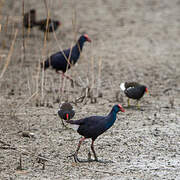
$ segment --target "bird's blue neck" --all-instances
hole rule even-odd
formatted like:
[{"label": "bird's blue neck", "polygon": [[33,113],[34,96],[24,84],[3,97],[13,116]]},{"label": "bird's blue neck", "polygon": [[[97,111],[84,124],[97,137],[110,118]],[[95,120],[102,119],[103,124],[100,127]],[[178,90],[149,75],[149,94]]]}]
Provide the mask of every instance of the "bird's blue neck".
[{"label": "bird's blue neck", "polygon": [[80,38],[74,47],[73,46],[72,52],[74,63],[77,61],[79,57],[83,47],[85,41],[82,41]]},{"label": "bird's blue neck", "polygon": [[74,50],[78,52],[79,53],[82,51],[83,47],[85,41],[84,41],[81,39],[79,39],[73,49]]},{"label": "bird's blue neck", "polygon": [[108,117],[108,121],[106,127],[108,129],[113,125],[116,119],[116,115],[118,113],[113,110],[109,113]]}]

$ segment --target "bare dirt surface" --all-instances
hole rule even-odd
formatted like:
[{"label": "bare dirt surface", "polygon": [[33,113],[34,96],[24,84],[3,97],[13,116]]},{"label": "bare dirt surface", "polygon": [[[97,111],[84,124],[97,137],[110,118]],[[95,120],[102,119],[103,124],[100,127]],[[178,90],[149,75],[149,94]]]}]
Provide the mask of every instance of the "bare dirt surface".
[{"label": "bare dirt surface", "polygon": [[[22,1],[1,0],[0,15],[0,22],[2,26],[0,34],[0,70],[2,74],[4,65],[8,62],[8,55],[16,30],[18,31],[9,65],[0,80],[0,179],[80,179],[180,179],[180,42],[180,0],[166,0],[162,1],[150,0],[141,1],[137,0],[116,0],[112,1],[104,0],[95,0],[87,1],[77,0],[73,1],[67,0],[52,0],[49,4],[51,17],[61,20],[62,25],[56,33],[57,42],[52,33],[44,46],[44,35],[36,28],[32,29],[29,36],[25,30],[25,60],[23,52],[22,19]],[[81,118],[92,115],[107,115],[114,104],[120,103],[125,107],[126,113],[119,113],[116,121],[113,127],[97,139],[95,143],[95,149],[100,159],[114,161],[106,164],[95,162],[90,163],[76,164],[70,155],[76,150],[80,135],[72,129],[64,129],[58,116],[60,79],[59,75],[53,70],[47,70],[44,74],[38,69],[40,61],[45,60],[48,55],[58,51],[60,47],[67,48],[71,46],[75,36],[75,30],[78,38],[81,33],[86,32],[92,40],[92,44],[86,43],[78,65],[69,70],[67,74],[72,76],[81,85],[72,87],[67,79],[65,86],[65,92],[61,100],[72,102],[76,113],[74,119]],[[141,102],[141,111],[136,108],[135,101],[131,101],[132,107],[127,109],[127,99],[118,87],[121,82],[134,80],[147,85],[150,94],[144,96]],[[25,2],[25,12],[36,7],[39,20],[47,15],[43,1],[30,0]],[[90,148],[90,139],[81,146],[79,156],[86,159]],[[78,100],[89,88],[91,91],[90,96]],[[44,156],[47,160],[44,166],[40,161],[38,156]],[[22,133],[27,132],[33,133],[33,137],[24,137]],[[22,160],[22,170],[20,170],[20,155]]]}]

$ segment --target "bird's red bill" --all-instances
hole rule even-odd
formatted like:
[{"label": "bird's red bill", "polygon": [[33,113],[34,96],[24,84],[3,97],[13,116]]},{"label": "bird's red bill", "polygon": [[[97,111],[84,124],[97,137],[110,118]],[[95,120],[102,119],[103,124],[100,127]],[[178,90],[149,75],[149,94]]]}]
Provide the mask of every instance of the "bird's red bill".
[{"label": "bird's red bill", "polygon": [[69,114],[66,114],[66,120],[69,120]]},{"label": "bird's red bill", "polygon": [[125,111],[121,104],[118,104],[119,107],[122,112],[126,112]]},{"label": "bird's red bill", "polygon": [[87,34],[84,34],[84,37],[88,40],[86,41],[91,42],[91,40]]},{"label": "bird's red bill", "polygon": [[146,93],[149,93],[147,88],[145,89]]}]

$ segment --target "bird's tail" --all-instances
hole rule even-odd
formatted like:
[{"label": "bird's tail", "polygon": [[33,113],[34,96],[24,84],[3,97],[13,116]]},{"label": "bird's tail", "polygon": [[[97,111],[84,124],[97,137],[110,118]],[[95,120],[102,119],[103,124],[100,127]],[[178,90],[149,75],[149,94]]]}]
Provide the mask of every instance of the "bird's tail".
[{"label": "bird's tail", "polygon": [[71,124],[80,125],[84,123],[84,119],[80,119],[78,120],[67,120],[66,122]]},{"label": "bird's tail", "polygon": [[41,68],[45,70],[50,66],[50,59],[47,59],[47,60],[41,63]]},{"label": "bird's tail", "polygon": [[71,125],[72,129],[77,130],[78,130],[78,129],[81,124],[81,120],[68,120],[64,122],[71,124],[72,126]]},{"label": "bird's tail", "polygon": [[120,86],[120,87],[123,92],[126,88],[125,87],[125,83],[121,83]]},{"label": "bird's tail", "polygon": [[74,120],[67,120],[66,122],[70,124],[76,124],[76,121]]}]

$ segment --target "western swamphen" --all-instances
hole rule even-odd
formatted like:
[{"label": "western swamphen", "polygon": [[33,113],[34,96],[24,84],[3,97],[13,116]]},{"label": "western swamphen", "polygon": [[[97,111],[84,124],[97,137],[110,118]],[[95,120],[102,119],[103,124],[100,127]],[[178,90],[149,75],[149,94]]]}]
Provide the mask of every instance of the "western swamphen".
[{"label": "western swamphen", "polygon": [[79,39],[75,45],[74,45],[72,49],[70,48],[56,53],[52,55],[45,61],[41,63],[41,67],[45,70],[49,67],[51,66],[51,67],[57,71],[55,72],[62,71],[62,85],[63,83],[64,77],[66,77],[71,80],[72,80],[69,76],[65,76],[64,74],[66,71],[66,70],[71,68],[71,66],[75,64],[78,60],[80,56],[80,54],[83,48],[84,44],[86,41],[91,42],[91,41],[87,34],[83,34],[85,35],[81,35]]},{"label": "western swamphen", "polygon": [[65,127],[66,127],[63,121],[64,119],[66,121],[72,119],[74,117],[75,113],[75,110],[74,112],[73,108],[71,104],[66,102],[67,103],[63,103],[60,107],[59,112],[58,110],[58,114],[62,121],[62,125]]},{"label": "western swamphen", "polygon": [[47,19],[43,19],[43,20],[36,21],[36,26],[39,26],[39,29],[44,32],[46,32],[46,24],[47,26],[47,32],[52,32],[57,30],[61,23],[59,22],[61,21],[58,21],[50,19],[48,21],[48,25],[47,23]]},{"label": "western swamphen", "polygon": [[24,14],[23,20],[23,24],[25,28],[31,28],[35,26],[36,24],[36,10],[35,9],[31,9],[30,11]]},{"label": "western swamphen", "polygon": [[[109,129],[114,123],[116,119],[116,114],[120,111],[124,112],[125,111],[121,105],[119,103],[118,105],[114,105],[110,113],[106,116],[93,116],[85,118],[78,120],[70,120],[65,122],[72,124],[73,124],[77,126],[77,131],[81,136],[82,134],[83,138],[81,138],[79,142],[78,147],[74,155],[73,154],[75,162],[83,162],[98,161],[98,158],[95,152],[94,147],[94,142],[99,135],[100,135]],[[91,148],[92,151],[95,159],[93,160],[90,159],[86,160],[79,160],[77,154],[78,156],[78,152],[82,143],[86,138],[90,138],[92,139]]]},{"label": "western swamphen", "polygon": [[125,94],[128,98],[128,106],[130,106],[129,98],[134,99],[138,100],[137,101],[137,105],[139,109],[140,108],[139,101],[143,96],[145,92],[148,93],[148,90],[146,86],[144,85],[142,85],[136,82],[124,82],[126,83],[122,83],[121,82],[120,87],[124,92]]}]

